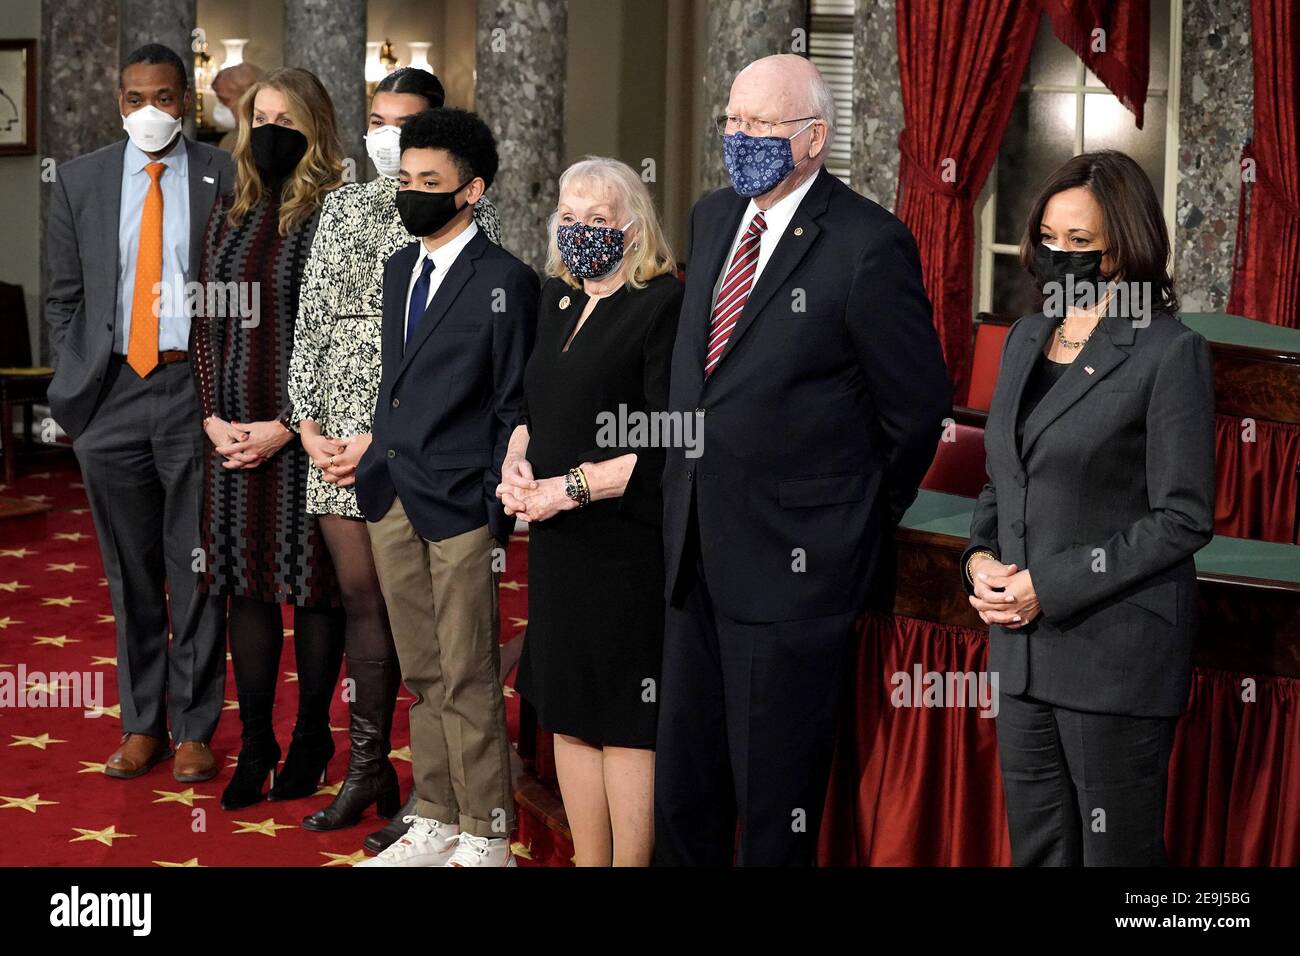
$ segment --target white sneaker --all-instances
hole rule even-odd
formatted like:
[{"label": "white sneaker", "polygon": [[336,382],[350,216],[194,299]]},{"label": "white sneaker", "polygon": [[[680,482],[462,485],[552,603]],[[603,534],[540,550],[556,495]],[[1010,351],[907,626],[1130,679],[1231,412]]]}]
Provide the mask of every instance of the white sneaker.
[{"label": "white sneaker", "polygon": [[450,867],[513,867],[517,866],[508,838],[484,838],[465,833],[461,833],[454,851],[444,865]]},{"label": "white sneaker", "polygon": [[457,848],[461,836],[459,827],[416,815],[408,815],[401,819],[410,825],[406,833],[378,855],[354,865],[362,867],[438,867],[447,865]]}]

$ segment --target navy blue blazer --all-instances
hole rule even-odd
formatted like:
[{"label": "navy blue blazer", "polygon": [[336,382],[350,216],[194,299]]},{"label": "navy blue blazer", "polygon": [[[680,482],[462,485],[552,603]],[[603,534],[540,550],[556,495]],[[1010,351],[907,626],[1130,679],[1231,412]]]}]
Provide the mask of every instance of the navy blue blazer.
[{"label": "navy blue blazer", "polygon": [[1138,716],[1174,716],[1186,709],[1197,623],[1195,552],[1213,537],[1215,486],[1213,361],[1206,339],[1168,314],[1154,313],[1146,326],[1118,316],[1105,316],[1063,375],[1028,416],[1019,449],[1014,430],[1025,386],[1058,321],[1040,313],[1019,318],[1006,337],[985,433],[987,480],[973,512],[969,544],[960,562],[963,586],[971,590],[963,567],[973,550],[986,549],[1020,569],[1029,569],[1042,614],[1023,628],[990,627],[988,669],[999,674],[1000,691],[1089,712]]},{"label": "navy blue blazer", "polygon": [[664,526],[668,600],[679,598],[686,548],[692,497],[696,502],[701,551],[707,584],[717,609],[734,620],[761,623],[829,616],[892,603],[894,572],[892,534],[927,471],[951,407],[951,389],[922,281],[917,247],[908,229],[891,214],[822,170],[801,202],[754,287],[720,361],[706,381],[703,370],[713,291],[749,201],[727,187],[705,196],[691,210],[686,288],[671,367],[669,410],[702,416],[703,455],[688,459],[683,448],[669,449],[664,477]]},{"label": "navy blue blazer", "polygon": [[480,231],[459,254],[433,297],[410,344],[404,346],[407,293],[420,246],[417,241],[395,252],[385,264],[382,325],[382,370],[370,446],[357,467],[356,491],[359,508],[369,521],[381,520],[398,497],[413,527],[425,539],[437,541],[487,525],[496,538],[507,541],[513,522],[494,495],[510,434],[520,420],[523,406],[523,375],[535,333],[539,280],[531,267],[493,243]]}]

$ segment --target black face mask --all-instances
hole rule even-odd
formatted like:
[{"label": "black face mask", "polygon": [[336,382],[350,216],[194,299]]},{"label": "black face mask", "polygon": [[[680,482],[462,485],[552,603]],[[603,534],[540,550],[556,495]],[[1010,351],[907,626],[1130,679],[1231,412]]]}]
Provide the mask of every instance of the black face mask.
[{"label": "black face mask", "polygon": [[423,237],[437,233],[461,212],[466,206],[456,206],[455,195],[472,181],[472,179],[448,192],[430,192],[413,189],[399,190],[396,197],[397,210],[405,228],[412,236]]},{"label": "black face mask", "polygon": [[273,124],[265,124],[252,128],[250,135],[250,147],[253,161],[265,180],[276,182],[283,180],[291,174],[305,154],[308,147],[307,138],[300,131]]},{"label": "black face mask", "polygon": [[1102,280],[1101,265],[1103,254],[1101,250],[1070,251],[1049,249],[1046,244],[1040,242],[1034,252],[1034,272],[1045,295],[1050,293],[1045,287],[1052,283],[1057,284],[1062,294],[1071,287],[1075,290],[1074,300],[1078,301],[1085,286],[1090,287],[1093,304],[1099,300],[1096,284]]}]

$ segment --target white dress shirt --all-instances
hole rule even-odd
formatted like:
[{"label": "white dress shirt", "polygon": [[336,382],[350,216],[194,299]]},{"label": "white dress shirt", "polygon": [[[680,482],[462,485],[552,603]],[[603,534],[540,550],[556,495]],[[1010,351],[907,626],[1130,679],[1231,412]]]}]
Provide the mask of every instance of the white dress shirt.
[{"label": "white dress shirt", "polygon": [[477,224],[471,219],[469,226],[453,239],[430,253],[422,238],[420,242],[420,254],[414,264],[409,282],[405,308],[406,320],[404,324],[404,341],[409,335],[409,321],[411,296],[426,259],[433,261],[428,294],[425,304],[426,310],[452,265],[464,248],[479,232]]},{"label": "white dress shirt", "polygon": [[755,215],[762,211],[767,227],[760,237],[760,249],[751,288],[756,286],[762,272],[790,223],[795,212],[814,182],[823,173],[820,169],[791,192],[766,210],[760,210],[754,199],[750,199],[718,276],[713,293],[713,301],[716,305],[718,294],[737,250]]}]

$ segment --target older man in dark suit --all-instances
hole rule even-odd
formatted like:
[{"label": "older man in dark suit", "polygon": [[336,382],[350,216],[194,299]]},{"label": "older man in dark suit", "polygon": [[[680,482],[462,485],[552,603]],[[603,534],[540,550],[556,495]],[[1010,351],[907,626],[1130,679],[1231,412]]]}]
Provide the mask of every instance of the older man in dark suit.
[{"label": "older man in dark suit", "polygon": [[800,56],[781,55],[758,60],[737,75],[719,131],[733,186],[702,197],[691,213],[687,287],[672,364],[670,409],[702,417],[703,455],[670,450],[663,483],[668,606],[656,770],[657,852],[662,863],[726,865],[732,861],[737,815],[740,822],[739,862],[751,865],[807,864],[813,860],[830,761],[837,706],[852,657],[853,619],[869,604],[889,605],[893,588],[892,532],[916,494],[950,408],[950,390],[912,236],[898,220],[824,171],[835,107],[820,72]]},{"label": "older man in dark suit", "polygon": [[233,174],[228,153],[185,139],[179,128],[190,102],[189,71],[176,53],[154,43],[132,53],[121,70],[119,105],[128,139],[59,165],[52,191],[47,229],[48,288],[45,308],[56,371],[48,393],[53,416],[74,441],[96,527],[116,621],[119,694],[124,735],[118,750],[107,759],[105,773],[116,778],[136,777],[173,753],[167,735],[176,743],[174,776],[185,783],[210,779],[218,770],[208,745],[222,709],[224,681],[224,610],[219,602],[196,592],[204,437],[187,355],[190,319],[185,284],[198,276],[205,224],[218,193],[229,189]]}]

